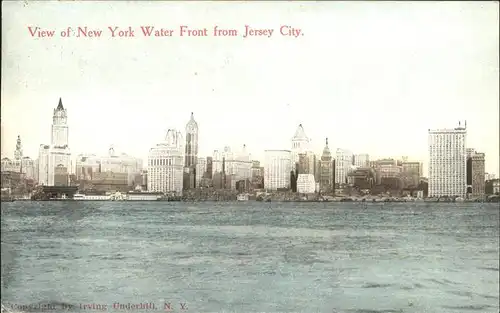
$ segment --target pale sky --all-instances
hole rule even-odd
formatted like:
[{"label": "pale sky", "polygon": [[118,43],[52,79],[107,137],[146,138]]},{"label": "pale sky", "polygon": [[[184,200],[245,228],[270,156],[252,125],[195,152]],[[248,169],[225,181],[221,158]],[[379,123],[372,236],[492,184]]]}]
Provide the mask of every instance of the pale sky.
[{"label": "pale sky", "polygon": [[[167,128],[183,130],[193,111],[200,128],[199,141],[200,156],[208,156],[227,145],[234,149],[245,144],[254,157],[262,161],[264,149],[290,149],[292,137],[298,124],[302,123],[316,153],[320,154],[328,136],[331,152],[338,148],[370,154],[371,158],[407,156],[411,159],[428,162],[427,134],[428,128],[453,128],[462,120],[467,120],[468,146],[486,154],[486,171],[499,175],[499,2],[338,2],[300,3],[278,2],[239,3],[111,2],[2,2],[2,92],[1,96],[2,156],[13,157],[17,135],[21,135],[25,155],[37,159],[39,145],[49,143],[52,112],[61,97],[68,111],[69,129],[69,146],[74,156],[81,153],[106,154],[111,143],[120,152],[146,159],[149,149],[164,138]],[[276,29],[271,37],[211,37],[214,25],[243,32],[246,26]],[[100,38],[60,37],[61,30],[80,27],[103,31]],[[143,37],[139,26],[174,29],[174,37]],[[209,37],[178,37],[180,25],[208,29]],[[135,29],[135,38],[112,38],[108,26]],[[296,38],[280,36],[279,29],[283,25],[301,28],[304,35]],[[31,36],[27,26],[56,31],[53,38],[35,38]]]}]

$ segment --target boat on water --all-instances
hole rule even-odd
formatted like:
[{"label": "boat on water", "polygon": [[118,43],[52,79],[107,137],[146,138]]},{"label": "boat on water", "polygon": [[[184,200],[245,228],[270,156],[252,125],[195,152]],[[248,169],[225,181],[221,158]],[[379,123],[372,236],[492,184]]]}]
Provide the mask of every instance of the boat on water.
[{"label": "boat on water", "polygon": [[135,192],[123,193],[118,192],[114,193],[109,193],[105,195],[87,195],[79,193],[75,194],[72,199],[76,201],[156,201],[160,199],[161,195],[162,194],[153,192],[152,193],[146,192]]},{"label": "boat on water", "polygon": [[237,201],[248,201],[249,199],[249,198],[248,194],[238,194],[237,197]]},{"label": "boat on water", "polygon": [[111,200],[111,196],[109,195],[87,195],[78,193],[73,196],[73,200],[78,201],[107,201]]}]

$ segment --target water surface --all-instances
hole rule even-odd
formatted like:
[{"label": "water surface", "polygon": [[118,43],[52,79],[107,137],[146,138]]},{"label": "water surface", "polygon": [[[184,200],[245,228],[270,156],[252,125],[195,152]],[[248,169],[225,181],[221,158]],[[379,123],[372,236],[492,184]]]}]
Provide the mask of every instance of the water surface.
[{"label": "water surface", "polygon": [[[61,311],[63,306],[73,305],[75,311],[117,311],[112,304],[144,304],[143,309],[130,310],[136,312],[164,312],[166,302],[174,312],[341,312],[352,313],[385,312],[434,312],[438,313],[471,312],[499,312],[499,204],[424,204],[288,203],[212,203],[124,202],[15,202],[2,204],[2,282],[1,291],[2,303],[7,305],[52,304],[52,311]],[[118,310],[125,313],[126,306]]]}]

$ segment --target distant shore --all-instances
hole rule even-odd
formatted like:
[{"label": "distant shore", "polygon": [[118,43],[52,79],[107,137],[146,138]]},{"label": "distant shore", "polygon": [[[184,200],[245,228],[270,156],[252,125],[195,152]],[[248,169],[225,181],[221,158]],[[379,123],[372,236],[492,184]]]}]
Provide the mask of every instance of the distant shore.
[{"label": "distant shore", "polygon": [[462,200],[426,198],[420,199],[411,198],[407,199],[395,198],[378,198],[374,199],[348,198],[320,199],[274,199],[270,198],[264,199],[252,199],[240,201],[233,199],[184,199],[180,198],[176,199],[140,200],[76,200],[68,198],[69,199],[45,199],[41,200],[21,199],[2,199],[2,202],[48,201],[48,202],[52,201],[87,202],[184,202],[188,203],[209,202],[225,202],[258,203],[263,202],[270,203],[274,202],[281,203],[285,202],[288,203],[363,203],[370,204],[374,203],[378,204],[391,203],[464,203],[500,202],[500,196],[492,196],[483,200],[475,199],[466,199]]}]

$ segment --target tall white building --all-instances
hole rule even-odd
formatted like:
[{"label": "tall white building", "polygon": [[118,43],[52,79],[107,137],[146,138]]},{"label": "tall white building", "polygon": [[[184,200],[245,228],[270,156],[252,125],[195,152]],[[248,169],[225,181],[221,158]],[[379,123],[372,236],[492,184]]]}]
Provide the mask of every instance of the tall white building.
[{"label": "tall white building", "polygon": [[272,191],[278,189],[283,188],[290,189],[291,156],[291,150],[265,150],[264,173],[264,189]]},{"label": "tall white building", "polygon": [[369,155],[367,154],[357,154],[355,155],[354,156],[354,165],[358,167],[364,168],[365,167],[369,167]]},{"label": "tall white building", "polygon": [[335,170],[335,183],[340,184],[346,184],[347,182],[348,173],[351,171],[353,163],[353,155],[351,151],[338,148],[336,151]]},{"label": "tall white building", "polygon": [[169,129],[167,133],[164,141],[151,148],[148,157],[148,191],[153,192],[160,192],[178,195],[182,195],[183,185],[183,177],[185,161],[184,148],[184,143],[182,133],[174,129]]},{"label": "tall white building", "polygon": [[61,97],[57,107],[53,110],[53,120],[51,130],[51,145],[40,145],[39,154],[39,167],[38,180],[39,184],[49,186],[64,186],[69,184],[69,174],[71,171],[71,155],[68,143],[68,134],[67,111],[63,106]]},{"label": "tall white building", "polygon": [[459,127],[452,129],[439,129],[433,130],[429,129],[428,134],[429,156],[428,179],[428,197],[456,196],[465,198],[467,190],[466,169],[467,158],[466,149],[466,127],[459,124]]},{"label": "tall white building", "polygon": [[300,193],[306,194],[310,193],[314,193],[316,190],[316,183],[313,174],[299,174],[297,180],[297,192]]},{"label": "tall white building", "polygon": [[303,124],[299,124],[293,137],[291,141],[292,145],[291,152],[291,158],[292,168],[294,168],[295,164],[300,161],[299,160],[299,154],[310,152],[310,140],[305,133],[304,129],[302,125]]},{"label": "tall white building", "polygon": [[250,180],[252,177],[252,162],[249,154],[245,145],[238,151],[228,153],[225,158],[225,174],[233,176],[235,181],[246,180]]},{"label": "tall white building", "polygon": [[198,157],[197,159],[196,166],[196,181],[198,187],[199,185],[199,183],[203,177],[207,169],[207,159],[202,157]]},{"label": "tall white building", "polygon": [[214,150],[213,154],[212,163],[212,178],[215,173],[221,173],[222,171],[223,159],[224,155],[224,151]]},{"label": "tall white building", "polygon": [[252,165],[251,156],[247,149],[245,144],[239,151],[233,151],[228,145],[222,151],[215,150],[213,154],[212,167],[212,175],[216,173],[222,172],[224,163],[224,170],[225,174],[233,176],[235,181],[251,179],[252,177]]}]

